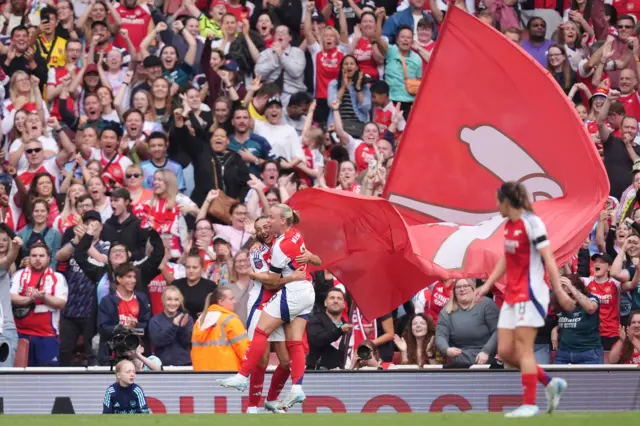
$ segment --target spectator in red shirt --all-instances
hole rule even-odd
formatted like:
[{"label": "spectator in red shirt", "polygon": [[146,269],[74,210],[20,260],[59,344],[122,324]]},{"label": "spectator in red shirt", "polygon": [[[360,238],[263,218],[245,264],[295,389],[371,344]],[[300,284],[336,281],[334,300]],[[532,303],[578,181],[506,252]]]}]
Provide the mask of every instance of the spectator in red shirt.
[{"label": "spectator in red shirt", "polygon": [[355,26],[353,35],[350,38],[349,49],[349,53],[355,57],[362,72],[373,79],[378,79],[380,75],[379,68],[384,65],[384,56],[375,44],[376,36],[376,17],[374,13],[368,11],[361,14],[360,19],[360,24]]},{"label": "spectator in red shirt", "polygon": [[[146,5],[140,6],[136,0],[123,0],[121,4],[116,9],[120,16],[122,21],[121,28],[126,29],[133,46],[140,46],[142,42],[148,33],[152,32],[155,26],[150,13]],[[114,46],[125,49],[128,47],[127,41],[119,33],[114,40]]]},{"label": "spectator in red shirt", "polygon": [[340,14],[340,20],[343,21],[342,30],[340,34],[332,27],[326,27],[322,30],[319,41],[313,33],[311,20],[311,16],[313,9],[313,3],[309,2],[307,6],[307,12],[304,20],[305,36],[308,49],[312,57],[314,66],[315,96],[317,103],[315,113],[314,121],[323,123],[327,121],[329,115],[328,92],[329,82],[337,78],[340,70],[341,61],[348,50],[348,35],[346,22],[342,8],[339,8]]},{"label": "spectator in red shirt", "polygon": [[98,360],[103,364],[106,360],[106,343],[112,339],[114,328],[119,324],[129,329],[146,329],[151,316],[151,309],[147,296],[143,293],[135,290],[137,280],[136,269],[132,263],[124,263],[115,268],[114,274],[117,287],[101,300],[98,310],[98,330],[100,337]]}]

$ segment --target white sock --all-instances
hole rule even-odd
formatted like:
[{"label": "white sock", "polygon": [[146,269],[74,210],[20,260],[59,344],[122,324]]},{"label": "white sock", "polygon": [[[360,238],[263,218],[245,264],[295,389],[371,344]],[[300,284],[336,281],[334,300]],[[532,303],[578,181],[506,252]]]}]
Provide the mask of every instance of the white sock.
[{"label": "white sock", "polygon": [[302,391],[302,386],[300,385],[295,384],[291,386],[291,392],[293,393],[297,393]]}]

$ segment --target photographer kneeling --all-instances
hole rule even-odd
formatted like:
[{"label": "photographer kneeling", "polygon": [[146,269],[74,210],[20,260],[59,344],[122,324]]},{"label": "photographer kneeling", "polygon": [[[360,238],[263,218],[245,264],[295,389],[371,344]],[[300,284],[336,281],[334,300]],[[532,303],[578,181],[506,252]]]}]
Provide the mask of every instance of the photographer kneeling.
[{"label": "photographer kneeling", "polygon": [[103,404],[103,414],[150,414],[144,393],[141,387],[134,383],[136,375],[136,370],[133,363],[128,360],[121,360],[115,367],[117,381],[108,388],[106,392]]},{"label": "photographer kneeling", "polygon": [[[151,314],[148,298],[145,294],[134,290],[136,286],[136,268],[130,263],[125,263],[115,268],[116,289],[103,298],[99,305],[98,320],[98,327],[100,338],[98,360],[101,364],[106,364],[109,360],[108,356],[107,343],[111,342],[118,326],[132,330],[133,334],[142,335],[147,327]],[[126,347],[128,351],[136,350],[139,345]]]}]

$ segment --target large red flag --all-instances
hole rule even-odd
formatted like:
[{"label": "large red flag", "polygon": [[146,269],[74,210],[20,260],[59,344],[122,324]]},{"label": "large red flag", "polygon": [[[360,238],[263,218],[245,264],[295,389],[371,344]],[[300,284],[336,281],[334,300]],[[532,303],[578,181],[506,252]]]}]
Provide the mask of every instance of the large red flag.
[{"label": "large red flag", "polygon": [[301,212],[303,233],[309,249],[323,257],[323,267],[331,270],[347,287],[366,316],[375,317],[388,313],[437,278],[487,278],[503,252],[502,219],[497,213],[496,190],[503,181],[522,181],[534,198],[534,208],[545,224],[557,260],[562,263],[575,254],[588,234],[608,195],[609,185],[602,163],[572,104],[550,75],[527,54],[492,28],[459,8],[450,8],[396,156],[383,199],[330,190],[311,189],[298,192],[290,203]]}]

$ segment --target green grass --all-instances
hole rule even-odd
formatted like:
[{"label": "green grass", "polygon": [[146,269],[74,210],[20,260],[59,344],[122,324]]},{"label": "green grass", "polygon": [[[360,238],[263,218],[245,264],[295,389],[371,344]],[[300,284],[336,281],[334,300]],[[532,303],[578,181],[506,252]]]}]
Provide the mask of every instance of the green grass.
[{"label": "green grass", "polygon": [[601,413],[591,412],[560,413],[550,416],[545,414],[537,418],[527,419],[507,419],[501,414],[452,413],[448,414],[330,414],[282,415],[263,414],[259,415],[167,415],[103,416],[99,418],[88,415],[43,415],[39,416],[19,415],[0,416],[0,425],[33,426],[93,426],[98,419],[100,426],[176,426],[210,426],[215,423],[225,426],[328,426],[441,426],[490,426],[513,425],[566,426],[606,426],[616,424],[637,424],[640,420],[640,412]]}]

